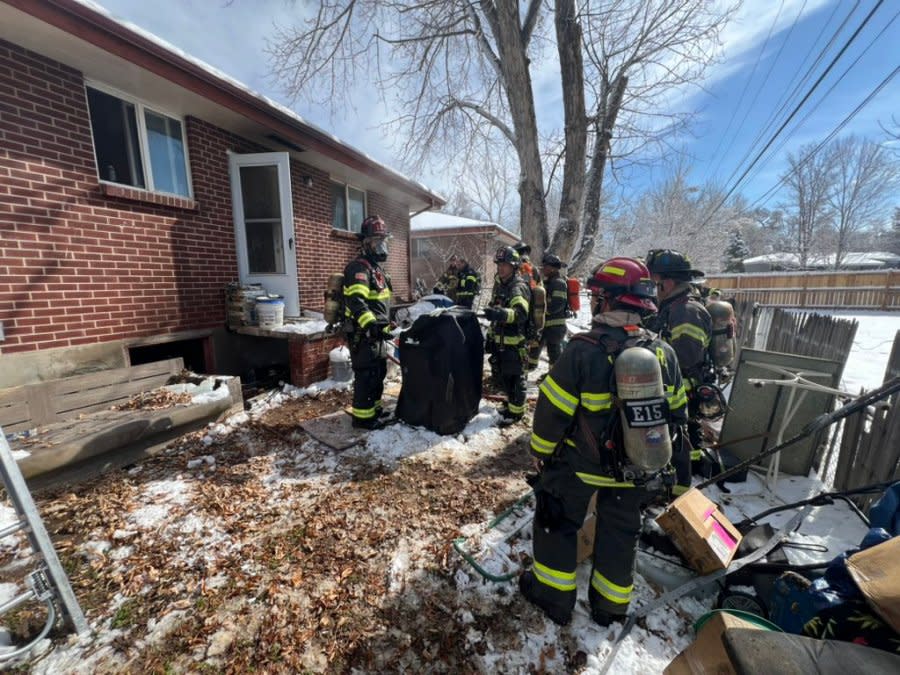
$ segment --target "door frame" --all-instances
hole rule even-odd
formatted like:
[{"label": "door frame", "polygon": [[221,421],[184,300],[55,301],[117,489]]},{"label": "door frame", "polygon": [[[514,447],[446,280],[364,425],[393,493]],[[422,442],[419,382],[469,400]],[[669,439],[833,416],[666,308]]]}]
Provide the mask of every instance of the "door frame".
[{"label": "door frame", "polygon": [[[268,290],[284,296],[284,316],[300,316],[300,311],[296,243],[297,239],[295,230],[290,169],[290,154],[285,152],[249,153],[236,153],[229,151],[229,176],[231,187],[233,220],[235,231],[235,241],[239,280],[243,284],[258,283]],[[284,274],[250,274],[248,257],[242,193],[240,187],[240,168],[246,166],[272,166],[277,166],[284,259]]]}]

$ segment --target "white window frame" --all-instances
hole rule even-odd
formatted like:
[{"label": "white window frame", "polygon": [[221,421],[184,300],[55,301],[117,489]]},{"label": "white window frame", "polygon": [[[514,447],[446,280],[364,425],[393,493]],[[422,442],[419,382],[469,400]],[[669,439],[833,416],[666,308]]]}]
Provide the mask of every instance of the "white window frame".
[{"label": "white window frame", "polygon": [[333,212],[332,215],[332,229],[341,232],[345,232],[356,233],[357,231],[352,229],[352,224],[350,219],[349,190],[352,189],[362,193],[363,195],[363,205],[364,209],[363,220],[368,216],[368,193],[365,189],[347,182],[344,180],[331,176],[330,181],[331,184],[342,186],[344,189],[345,221],[348,225],[346,230],[335,228],[333,224]]},{"label": "white window frame", "polygon": [[[185,118],[110,86],[88,79],[84,79],[85,101],[87,101],[87,88],[91,88],[134,105],[137,118],[139,153],[146,187],[142,188],[137,186],[105,179],[100,174],[100,168],[93,136],[93,123],[90,126],[92,148],[95,158],[95,166],[98,180],[105,184],[127,187],[133,189],[181,198],[193,199],[193,189],[188,146],[187,142]],[[183,146],[188,195],[163,191],[155,188],[150,161],[145,110],[152,113],[179,121],[181,126],[182,146]]]}]

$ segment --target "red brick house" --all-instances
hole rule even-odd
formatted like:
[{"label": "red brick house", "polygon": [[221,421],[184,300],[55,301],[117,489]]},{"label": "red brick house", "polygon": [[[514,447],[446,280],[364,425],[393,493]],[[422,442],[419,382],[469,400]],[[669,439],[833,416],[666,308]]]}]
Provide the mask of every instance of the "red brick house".
[{"label": "red brick house", "polygon": [[226,332],[224,290],[229,281],[258,282],[285,297],[285,314],[295,316],[308,309],[321,311],[327,274],[340,269],[359,247],[354,233],[365,214],[381,214],[394,237],[388,266],[398,298],[410,298],[409,213],[442,206],[441,197],[198,61],[75,0],[0,0],[0,388],[89,369],[127,365],[136,360],[180,356],[197,369],[230,373],[305,349],[320,354],[313,373],[310,360],[291,376],[296,382],[322,376],[321,357],[330,344],[311,345],[307,339],[269,341]]},{"label": "red brick house", "polygon": [[468,261],[469,265],[480,273],[482,280],[482,299],[490,296],[495,273],[494,254],[499,246],[516,244],[520,239],[517,235],[492,222],[428,211],[417,215],[411,219],[411,272],[414,285],[418,283],[429,292],[446,269],[451,255],[459,255]]}]

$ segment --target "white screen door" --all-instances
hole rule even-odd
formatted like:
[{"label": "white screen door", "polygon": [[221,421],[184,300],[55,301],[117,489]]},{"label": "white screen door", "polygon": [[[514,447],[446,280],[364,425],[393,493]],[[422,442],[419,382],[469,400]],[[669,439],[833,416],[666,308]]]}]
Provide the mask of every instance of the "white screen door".
[{"label": "white screen door", "polygon": [[239,278],[242,284],[260,283],[268,292],[284,296],[285,316],[300,316],[299,293],[296,259],[289,158],[288,153],[232,154],[229,158]]}]

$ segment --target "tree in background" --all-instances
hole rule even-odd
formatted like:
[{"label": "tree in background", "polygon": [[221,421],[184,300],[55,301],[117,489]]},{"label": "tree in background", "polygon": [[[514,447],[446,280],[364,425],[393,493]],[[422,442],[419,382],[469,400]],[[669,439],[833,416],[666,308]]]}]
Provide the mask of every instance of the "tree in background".
[{"label": "tree in background", "polygon": [[[570,270],[577,273],[593,256],[599,228],[605,171],[609,162],[664,147],[666,139],[686,123],[687,113],[670,112],[674,93],[700,80],[717,52],[718,36],[738,4],[690,0],[527,1],[507,0],[321,0],[312,16],[298,27],[280,28],[270,47],[275,74],[294,98],[302,96],[335,109],[348,105],[348,94],[361,85],[372,87],[399,112],[389,125],[402,134],[401,161],[415,170],[427,161],[451,164],[476,141],[505,142],[517,161],[520,233],[533,247],[536,260],[548,244],[560,257],[572,260]],[[563,126],[539,132],[532,81],[533,70],[552,71],[559,67]],[[556,231],[549,232],[544,174],[548,148],[554,148],[551,164],[563,168]],[[551,51],[554,41],[556,65],[547,64]]]},{"label": "tree in background", "polygon": [[900,174],[898,163],[882,146],[854,135],[850,135],[832,142],[827,156],[834,165],[833,182],[829,196],[830,211],[833,215],[834,237],[834,269],[840,269],[845,255],[856,244],[862,231],[880,225],[887,217],[889,210],[888,199],[893,196]]},{"label": "tree in background", "polygon": [[633,207],[627,208],[610,223],[609,231],[604,239],[603,255],[623,255],[644,256],[651,248],[671,248],[687,254],[696,266],[706,271],[717,271],[722,267],[721,253],[728,243],[728,234],[734,227],[743,225],[750,218],[740,214],[740,201],[730,199],[709,218],[708,214],[721,202],[725,194],[725,190],[711,182],[701,186],[692,185],[688,179],[689,170],[683,162],[678,162],[671,169],[667,177],[640,196]]},{"label": "tree in background", "polygon": [[734,227],[731,232],[729,242],[724,255],[724,272],[744,272],[743,260],[751,256],[751,252],[744,240],[740,227]]},{"label": "tree in background", "polygon": [[788,190],[789,201],[785,208],[789,214],[787,224],[794,243],[794,251],[798,256],[801,269],[807,267],[812,255],[817,252],[813,249],[814,235],[825,226],[831,223],[832,217],[830,198],[834,184],[835,170],[829,151],[824,149],[817,152],[815,143],[800,147],[798,153],[788,153],[788,169],[782,178]]},{"label": "tree in background", "polygon": [[888,251],[895,254],[900,255],[900,207],[895,207],[893,214],[892,224],[888,246]]}]

